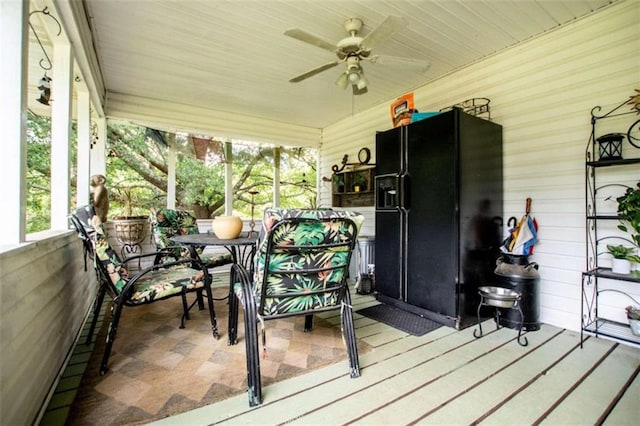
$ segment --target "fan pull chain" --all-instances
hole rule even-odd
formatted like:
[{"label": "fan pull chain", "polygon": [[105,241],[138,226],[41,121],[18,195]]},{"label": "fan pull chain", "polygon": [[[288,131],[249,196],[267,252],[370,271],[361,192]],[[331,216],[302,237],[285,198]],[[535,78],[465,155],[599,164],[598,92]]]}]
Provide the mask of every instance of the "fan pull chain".
[{"label": "fan pull chain", "polygon": [[352,91],[352,97],[351,95],[352,101],[352,117],[354,117],[355,111],[355,96]]}]

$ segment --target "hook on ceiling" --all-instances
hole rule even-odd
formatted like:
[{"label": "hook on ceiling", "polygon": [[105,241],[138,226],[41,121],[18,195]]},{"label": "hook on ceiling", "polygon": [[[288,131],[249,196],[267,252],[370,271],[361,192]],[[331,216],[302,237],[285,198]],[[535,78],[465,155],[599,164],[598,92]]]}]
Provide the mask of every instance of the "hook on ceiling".
[{"label": "hook on ceiling", "polygon": [[42,10],[35,10],[29,14],[29,25],[39,45],[42,50],[45,57],[40,60],[39,63],[40,67],[46,71],[52,69],[52,63],[50,58],[47,53],[45,48],[30,20],[32,15],[37,13],[41,13],[49,17],[54,20],[58,27],[58,31],[56,35],[58,37],[61,33],[61,26],[59,21],[49,12],[47,6]]}]

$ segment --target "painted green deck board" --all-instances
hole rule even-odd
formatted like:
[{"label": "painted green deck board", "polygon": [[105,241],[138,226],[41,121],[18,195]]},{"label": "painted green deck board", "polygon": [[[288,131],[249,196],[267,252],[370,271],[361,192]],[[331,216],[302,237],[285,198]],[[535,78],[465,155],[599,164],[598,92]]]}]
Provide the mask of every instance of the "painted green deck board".
[{"label": "painted green deck board", "polygon": [[[568,423],[581,424],[590,423],[602,415],[616,393],[628,380],[640,363],[640,352],[625,346],[618,345],[614,350],[570,395],[545,419],[544,424],[554,425]],[[638,408],[634,412],[630,412],[629,416],[635,417],[637,422]],[[624,417],[623,413],[618,414]]]},{"label": "painted green deck board", "polygon": [[[495,345],[497,340],[503,343],[511,339],[511,335],[496,333],[487,338],[476,341],[472,336],[472,330],[468,329],[445,338],[417,350],[414,358],[400,357],[388,361],[398,371],[385,371],[384,377],[376,387],[366,389],[354,395],[335,401],[324,413],[315,413],[300,419],[300,423],[316,423],[324,420],[333,423],[353,419],[368,414],[373,408],[381,406],[404,394],[418,389],[428,381],[436,379],[441,375],[465,365],[474,358],[487,352]],[[398,421],[398,417],[406,413],[399,413],[394,411],[390,418],[380,418],[378,412],[374,412],[371,419],[367,418],[363,422],[384,423],[393,420]],[[411,403],[411,409],[415,409],[415,403]],[[464,350],[460,349],[450,350],[464,346]],[[367,401],[363,403],[358,404],[358,401]]]},{"label": "painted green deck board", "polygon": [[[438,407],[474,384],[492,374],[509,359],[517,358],[529,352],[531,348],[536,346],[536,339],[531,339],[529,347],[523,348],[512,340],[514,336],[513,330],[503,329],[476,340],[453,352],[448,353],[430,362],[424,372],[418,367],[409,373],[414,380],[413,387],[420,386],[415,392],[380,409],[359,420],[358,424],[384,423],[405,424],[417,420],[422,416]],[[549,329],[536,333],[538,341],[543,341],[554,334],[558,329]],[[455,413],[452,418],[448,415],[444,423],[451,423],[455,418],[457,424],[465,424],[465,422],[458,423],[457,418],[462,413]],[[492,350],[500,345],[504,345],[500,349]]]},{"label": "painted green deck board", "polygon": [[[494,425],[501,425],[508,424],[517,419],[517,423],[532,424],[548,409],[608,351],[612,345],[608,342],[591,339],[585,343],[585,349],[578,348],[568,352],[567,356],[547,371],[543,370],[554,360],[551,354],[547,352],[550,347],[545,347],[541,354],[545,359],[546,364],[539,369],[542,375],[537,378],[531,376],[534,381],[515,395],[485,419],[481,424]],[[568,342],[573,345],[579,344],[579,337],[576,333],[566,332],[562,336],[566,339],[572,339]],[[537,358],[522,361],[527,364],[521,367],[530,369],[531,373],[535,373]],[[484,415],[490,407],[486,407]]]},{"label": "painted green deck board", "polygon": [[637,375],[619,402],[608,417],[606,419],[604,423],[605,426],[609,425],[614,426],[630,425],[637,426],[640,415],[640,375]]},{"label": "painted green deck board", "polygon": [[[423,424],[435,424],[444,422],[447,418],[455,417],[457,422],[464,424],[470,424],[477,421],[486,413],[516,393],[546,370],[554,365],[558,359],[575,350],[579,342],[575,335],[564,332],[541,344],[544,350],[534,348],[523,356],[515,359],[509,354],[502,367],[493,363],[489,358],[480,360],[469,367],[484,371],[484,378],[480,373],[475,374],[478,380],[472,388],[458,389],[458,393],[453,395],[455,399],[422,421]],[[520,424],[530,424],[530,420],[522,416],[518,411],[510,410],[510,413],[519,413],[506,420],[507,424],[515,421]],[[535,397],[528,402],[536,401],[533,405],[539,408],[541,403]],[[508,355],[507,349],[515,349],[505,347],[502,355]],[[510,364],[509,359],[516,361]]]},{"label": "painted green deck board", "polygon": [[[515,342],[516,330],[507,329],[495,330],[491,320],[482,326],[486,335],[480,339],[473,338],[474,327],[460,331],[447,327],[442,327],[424,336],[411,336],[356,314],[354,316],[357,335],[371,345],[372,350],[359,356],[363,376],[351,380],[346,373],[346,362],[333,365],[263,388],[264,404],[256,408],[249,408],[247,395],[243,394],[223,401],[166,419],[155,424],[193,425],[222,423],[229,424],[343,424],[351,422],[362,424],[405,424],[419,419],[423,423],[469,424],[484,417],[483,424],[531,424],[559,400],[615,343],[601,339],[589,339],[582,349],[573,349],[579,342],[579,334],[544,325],[540,331],[527,334],[530,345],[524,348]],[[640,363],[640,350],[621,345],[548,416],[546,424],[593,424]],[[634,423],[640,411],[640,379],[639,375],[605,422],[610,425],[629,424],[629,414],[635,412]],[[371,296],[354,295],[354,309],[377,303]],[[336,313],[324,313],[323,318],[337,325],[340,319]]]},{"label": "painted green deck board", "polygon": [[[310,392],[293,395],[289,398],[277,401],[263,408],[260,413],[249,413],[243,416],[243,420],[249,423],[257,423],[263,415],[277,423],[288,422],[298,419],[305,423],[314,423],[313,419],[309,420],[305,415],[315,406],[324,406],[346,398],[350,395],[363,389],[378,385],[385,379],[396,376],[434,356],[438,356],[443,353],[462,344],[469,339],[468,335],[457,333],[424,345],[417,346],[414,350],[403,351],[399,353],[395,350],[389,353],[390,357],[378,361],[374,366],[365,368],[361,377],[357,379],[350,379],[346,376],[333,381],[322,384]],[[330,409],[326,410],[321,423],[333,423],[333,419],[326,417],[335,411],[333,405]],[[427,341],[427,338],[423,339],[414,338],[405,340],[418,342]],[[375,352],[379,357],[384,352]],[[372,402],[367,401],[367,406]]]}]

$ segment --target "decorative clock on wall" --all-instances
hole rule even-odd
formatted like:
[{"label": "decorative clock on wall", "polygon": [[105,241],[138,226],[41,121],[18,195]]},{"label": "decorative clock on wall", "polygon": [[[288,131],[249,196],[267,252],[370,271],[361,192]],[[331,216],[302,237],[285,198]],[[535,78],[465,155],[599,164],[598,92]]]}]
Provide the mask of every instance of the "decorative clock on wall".
[{"label": "decorative clock on wall", "polygon": [[361,148],[358,154],[358,159],[361,165],[362,164],[368,164],[370,160],[371,156],[371,154],[369,148],[364,147],[362,148]]}]

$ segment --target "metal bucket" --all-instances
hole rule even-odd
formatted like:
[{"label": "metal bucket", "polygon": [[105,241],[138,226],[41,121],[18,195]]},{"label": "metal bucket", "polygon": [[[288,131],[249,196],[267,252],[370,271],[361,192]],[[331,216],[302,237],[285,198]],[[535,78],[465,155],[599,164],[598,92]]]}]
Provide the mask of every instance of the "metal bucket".
[{"label": "metal bucket", "polygon": [[[540,277],[537,263],[528,261],[528,256],[522,255],[503,254],[497,259],[495,273],[497,286],[516,291],[521,294],[520,307],[524,317],[522,329],[526,331],[535,331],[540,329],[539,285]],[[517,330],[521,322],[519,313],[511,309],[502,309],[500,317],[500,325]]]},{"label": "metal bucket", "polygon": [[358,239],[358,244],[359,246],[361,259],[360,264],[360,274],[368,274],[370,269],[369,265],[375,265],[375,237],[371,236],[359,236]]},{"label": "metal bucket", "polygon": [[358,238],[358,245],[360,260],[359,266],[360,270],[360,276],[359,280],[356,284],[356,290],[358,294],[369,294],[373,292],[375,279],[375,238],[371,236],[362,236]]}]

